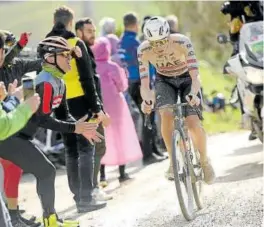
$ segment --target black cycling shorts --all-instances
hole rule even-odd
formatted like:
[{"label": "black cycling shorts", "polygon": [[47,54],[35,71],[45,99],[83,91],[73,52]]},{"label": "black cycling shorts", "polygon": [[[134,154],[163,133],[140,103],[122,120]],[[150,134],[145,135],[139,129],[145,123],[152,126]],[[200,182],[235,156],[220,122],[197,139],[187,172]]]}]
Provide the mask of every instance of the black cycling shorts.
[{"label": "black cycling shorts", "polygon": [[[172,105],[177,103],[178,95],[180,98],[182,103],[188,102],[187,101],[185,97],[189,94],[191,90],[192,80],[189,73],[187,72],[179,76],[172,77],[161,75],[162,74],[157,74],[155,84],[156,104],[157,108],[161,107],[165,105]],[[190,106],[185,106],[187,107],[183,108],[183,113],[185,117],[192,115],[197,115],[197,113],[195,109]],[[202,110],[202,99],[200,104],[199,109]],[[201,94],[199,91],[198,97],[201,99]]]}]

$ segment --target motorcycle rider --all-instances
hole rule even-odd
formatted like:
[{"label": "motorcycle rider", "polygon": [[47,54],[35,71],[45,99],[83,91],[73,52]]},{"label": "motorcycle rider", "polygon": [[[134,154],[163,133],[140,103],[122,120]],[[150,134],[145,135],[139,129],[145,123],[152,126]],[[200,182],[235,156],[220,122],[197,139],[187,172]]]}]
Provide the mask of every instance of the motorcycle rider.
[{"label": "motorcycle rider", "polygon": [[[233,51],[232,52],[231,57],[239,53],[239,41],[240,29],[242,28],[243,24],[244,23],[248,23],[258,21],[262,21],[263,19],[263,7],[260,2],[261,1],[226,1],[222,4],[221,8],[221,12],[225,15],[229,14],[231,17],[229,25],[229,34],[231,43],[233,47]],[[253,127],[252,126],[252,130],[249,136],[249,140],[254,140],[258,137]],[[244,115],[243,105],[240,97],[238,93],[239,104],[240,102],[240,108],[242,116]],[[227,62],[224,66],[223,71],[224,74],[228,74],[226,67],[228,65]]]},{"label": "motorcycle rider", "polygon": [[[229,31],[230,39],[232,43],[233,47],[233,51],[231,55],[232,56],[233,56],[238,53],[239,49],[239,46],[238,46],[240,30],[243,24],[243,23],[247,23],[264,20],[263,19],[263,10],[259,1],[226,1],[222,4],[221,8],[221,12],[225,15],[229,14],[231,16],[229,26]],[[226,73],[225,69],[224,70]]]}]

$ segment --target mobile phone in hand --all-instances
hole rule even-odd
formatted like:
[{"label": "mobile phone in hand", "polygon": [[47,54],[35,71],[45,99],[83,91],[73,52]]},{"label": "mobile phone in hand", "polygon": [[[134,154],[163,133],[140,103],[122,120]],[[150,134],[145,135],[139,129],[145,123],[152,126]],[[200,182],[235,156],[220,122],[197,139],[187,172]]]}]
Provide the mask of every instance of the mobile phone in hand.
[{"label": "mobile phone in hand", "polygon": [[36,93],[35,82],[33,78],[32,78],[26,77],[28,78],[23,78],[22,81],[23,92],[24,96],[24,100],[25,100],[31,97]]}]

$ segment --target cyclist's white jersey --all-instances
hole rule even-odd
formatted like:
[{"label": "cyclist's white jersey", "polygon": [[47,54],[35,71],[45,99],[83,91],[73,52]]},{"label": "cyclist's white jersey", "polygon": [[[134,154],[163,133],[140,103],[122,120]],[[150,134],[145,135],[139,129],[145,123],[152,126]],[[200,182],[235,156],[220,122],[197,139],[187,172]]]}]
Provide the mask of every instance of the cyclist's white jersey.
[{"label": "cyclist's white jersey", "polygon": [[187,36],[180,34],[171,34],[168,39],[168,43],[166,48],[164,52],[160,53],[155,52],[155,49],[152,48],[150,44],[147,40],[141,43],[141,44],[138,48],[138,54],[139,70],[141,78],[149,76],[149,62],[156,68],[157,73],[165,76],[172,77],[179,76],[189,71],[198,69],[198,63],[195,54],[193,46],[190,40]]}]

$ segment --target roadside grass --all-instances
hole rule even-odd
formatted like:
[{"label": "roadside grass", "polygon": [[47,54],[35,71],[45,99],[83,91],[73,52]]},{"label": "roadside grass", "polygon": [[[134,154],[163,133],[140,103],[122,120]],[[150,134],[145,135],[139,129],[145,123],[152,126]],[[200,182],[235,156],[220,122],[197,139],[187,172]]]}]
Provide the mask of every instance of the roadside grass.
[{"label": "roadside grass", "polygon": [[[231,106],[227,106],[226,111],[221,113],[213,113],[204,111],[204,119],[203,124],[208,134],[212,134],[216,133],[240,130],[241,115],[239,109],[234,110]],[[226,76],[224,76],[219,72],[207,65],[201,65],[200,72],[204,94],[211,98],[210,95],[213,90],[220,92],[224,95],[226,99],[226,104],[228,101],[230,96],[230,92],[235,84],[235,80]]]}]

